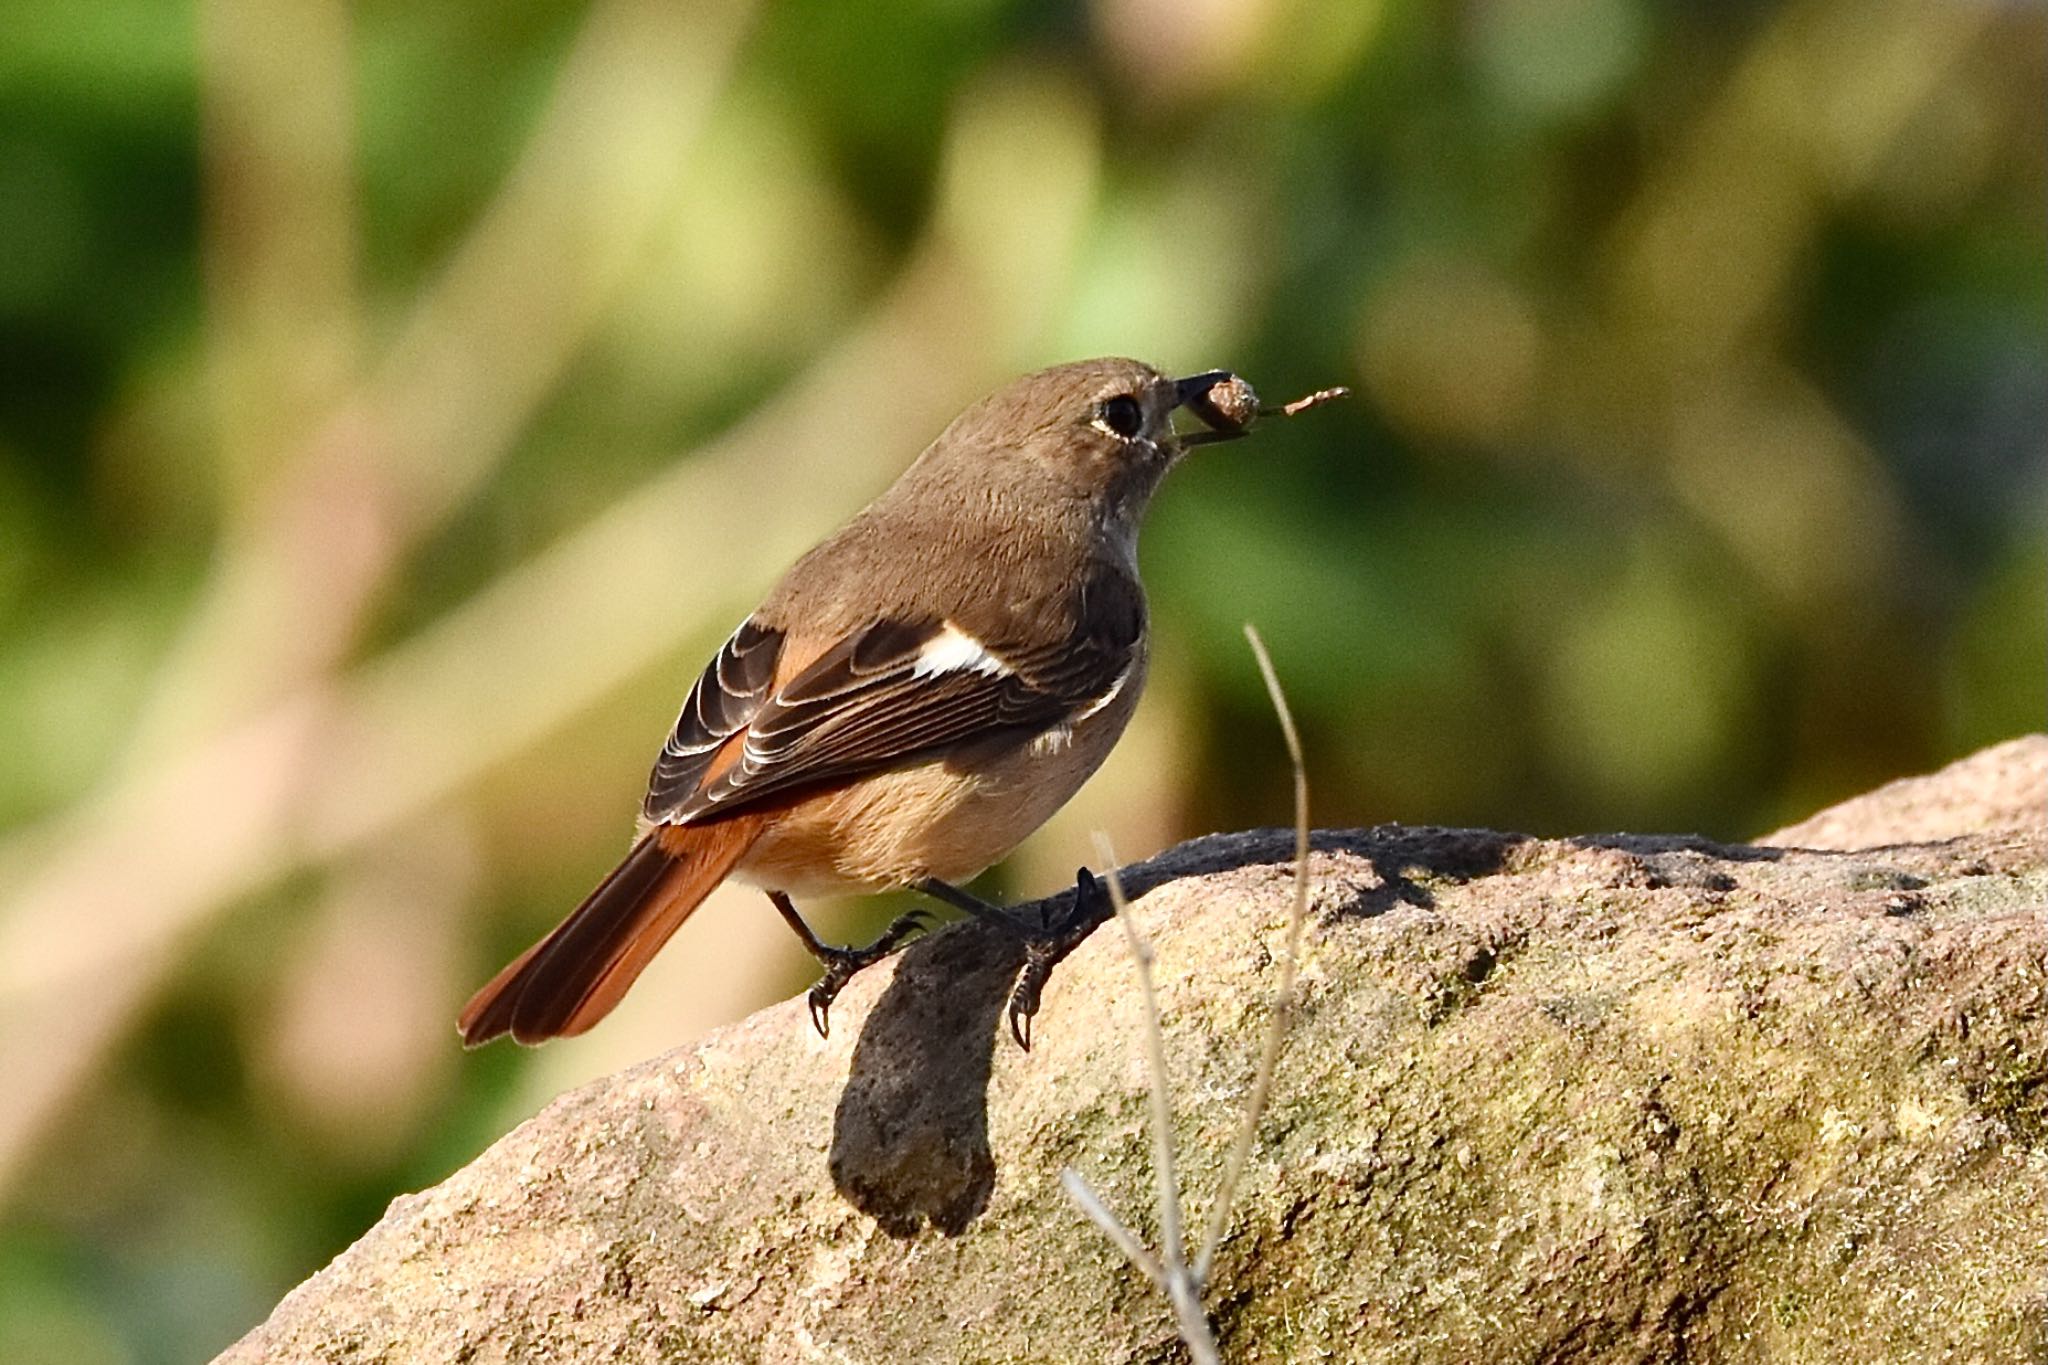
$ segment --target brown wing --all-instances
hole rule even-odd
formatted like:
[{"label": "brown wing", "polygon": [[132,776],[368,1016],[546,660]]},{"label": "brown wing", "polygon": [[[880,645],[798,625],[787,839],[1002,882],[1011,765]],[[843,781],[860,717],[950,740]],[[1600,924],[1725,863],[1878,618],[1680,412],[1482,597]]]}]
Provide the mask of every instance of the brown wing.
[{"label": "brown wing", "polygon": [[1122,574],[1093,579],[1055,630],[1020,630],[1016,622],[982,621],[981,632],[947,619],[877,620],[846,636],[788,680],[774,683],[772,654],[780,659],[781,634],[754,623],[744,626],[700,678],[656,767],[644,811],[650,820],[684,824],[747,809],[799,789],[848,779],[983,739],[1043,732],[1113,694],[1127,676],[1143,629],[1143,599]]}]

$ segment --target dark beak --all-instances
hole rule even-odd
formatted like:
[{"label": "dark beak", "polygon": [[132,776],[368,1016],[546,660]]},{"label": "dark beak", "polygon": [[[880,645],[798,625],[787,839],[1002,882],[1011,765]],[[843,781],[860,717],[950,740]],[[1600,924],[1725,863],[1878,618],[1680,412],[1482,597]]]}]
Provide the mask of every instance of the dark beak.
[{"label": "dark beak", "polygon": [[1176,406],[1186,406],[1192,401],[1199,401],[1217,384],[1231,377],[1231,371],[1214,370],[1208,372],[1176,380]]},{"label": "dark beak", "polygon": [[1234,380],[1247,397],[1251,391],[1231,371],[1215,370],[1175,380],[1177,406],[1184,407],[1207,428],[1179,435],[1179,443],[1183,448],[1241,438],[1249,433],[1249,414],[1237,421],[1219,410],[1211,395],[1219,384]]}]

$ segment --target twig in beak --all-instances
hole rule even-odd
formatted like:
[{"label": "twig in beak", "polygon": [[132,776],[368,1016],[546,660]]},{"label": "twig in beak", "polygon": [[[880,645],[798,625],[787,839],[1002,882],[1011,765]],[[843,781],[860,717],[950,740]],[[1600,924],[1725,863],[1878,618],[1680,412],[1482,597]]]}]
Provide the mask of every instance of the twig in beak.
[{"label": "twig in beak", "polygon": [[1349,395],[1349,387],[1336,386],[1315,392],[1278,407],[1262,407],[1258,409],[1258,416],[1280,416],[1291,417],[1310,409]]}]

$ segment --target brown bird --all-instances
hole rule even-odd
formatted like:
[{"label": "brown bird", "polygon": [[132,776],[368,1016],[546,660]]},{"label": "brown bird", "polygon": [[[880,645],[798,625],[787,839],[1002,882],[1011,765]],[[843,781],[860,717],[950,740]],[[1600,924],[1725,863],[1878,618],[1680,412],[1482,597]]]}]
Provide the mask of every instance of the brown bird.
[{"label": "brown bird", "polygon": [[[1136,560],[1137,530],[1152,493],[1187,444],[1243,435],[1253,409],[1249,386],[1223,371],[1176,380],[1132,359],[1095,359],[1030,373],[960,413],[885,494],[797,562],[700,675],[654,765],[632,851],[560,925],[480,989],[459,1016],[462,1040],[473,1047],[507,1032],[521,1044],[583,1033],[606,1015],[683,920],[728,876],[759,886],[827,971],[809,995],[815,1025],[826,1033],[830,1002],[854,972],[894,951],[924,920],[912,911],[863,949],[824,945],[799,916],[791,897],[910,887],[1009,927],[1026,941],[1026,973],[1010,1003],[1011,1028],[1022,1045],[1047,971],[1104,913],[1099,883],[1083,869],[1074,911],[1062,925],[1029,927],[957,887],[1004,856],[1068,800],[1103,760],[1129,720],[1145,679],[1147,616]],[[1170,416],[1187,404],[1213,428],[1177,437]]]}]

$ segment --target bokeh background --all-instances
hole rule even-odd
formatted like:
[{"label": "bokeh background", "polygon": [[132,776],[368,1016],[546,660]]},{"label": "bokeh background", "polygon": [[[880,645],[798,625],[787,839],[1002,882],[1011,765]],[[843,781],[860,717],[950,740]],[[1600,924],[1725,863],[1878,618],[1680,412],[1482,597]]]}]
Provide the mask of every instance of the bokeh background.
[{"label": "bokeh background", "polygon": [[[788,560],[882,486],[959,406],[1023,368],[1106,351],[1247,374],[1270,399],[1349,382],[1355,400],[1189,460],[1158,501],[1144,551],[1159,641],[1154,683],[1131,735],[1099,780],[989,884],[1035,894],[1066,883],[1100,827],[1131,857],[1188,834],[1289,819],[1282,751],[1239,626],[1261,625],[1305,723],[1319,823],[1459,822],[1555,833],[1627,827],[1742,837],[2043,723],[2048,29],[2040,6],[1979,0],[1103,0],[854,5],[835,0],[366,0],[4,0],[0,15],[0,1360],[189,1362],[224,1346],[405,1191],[436,1180],[559,1090],[802,988],[811,969],[757,896],[720,893],[595,1035],[536,1053],[458,1050],[451,1021],[468,991],[569,907],[622,850],[646,766],[696,668]],[[820,907],[833,933],[864,933],[889,906]]]}]

